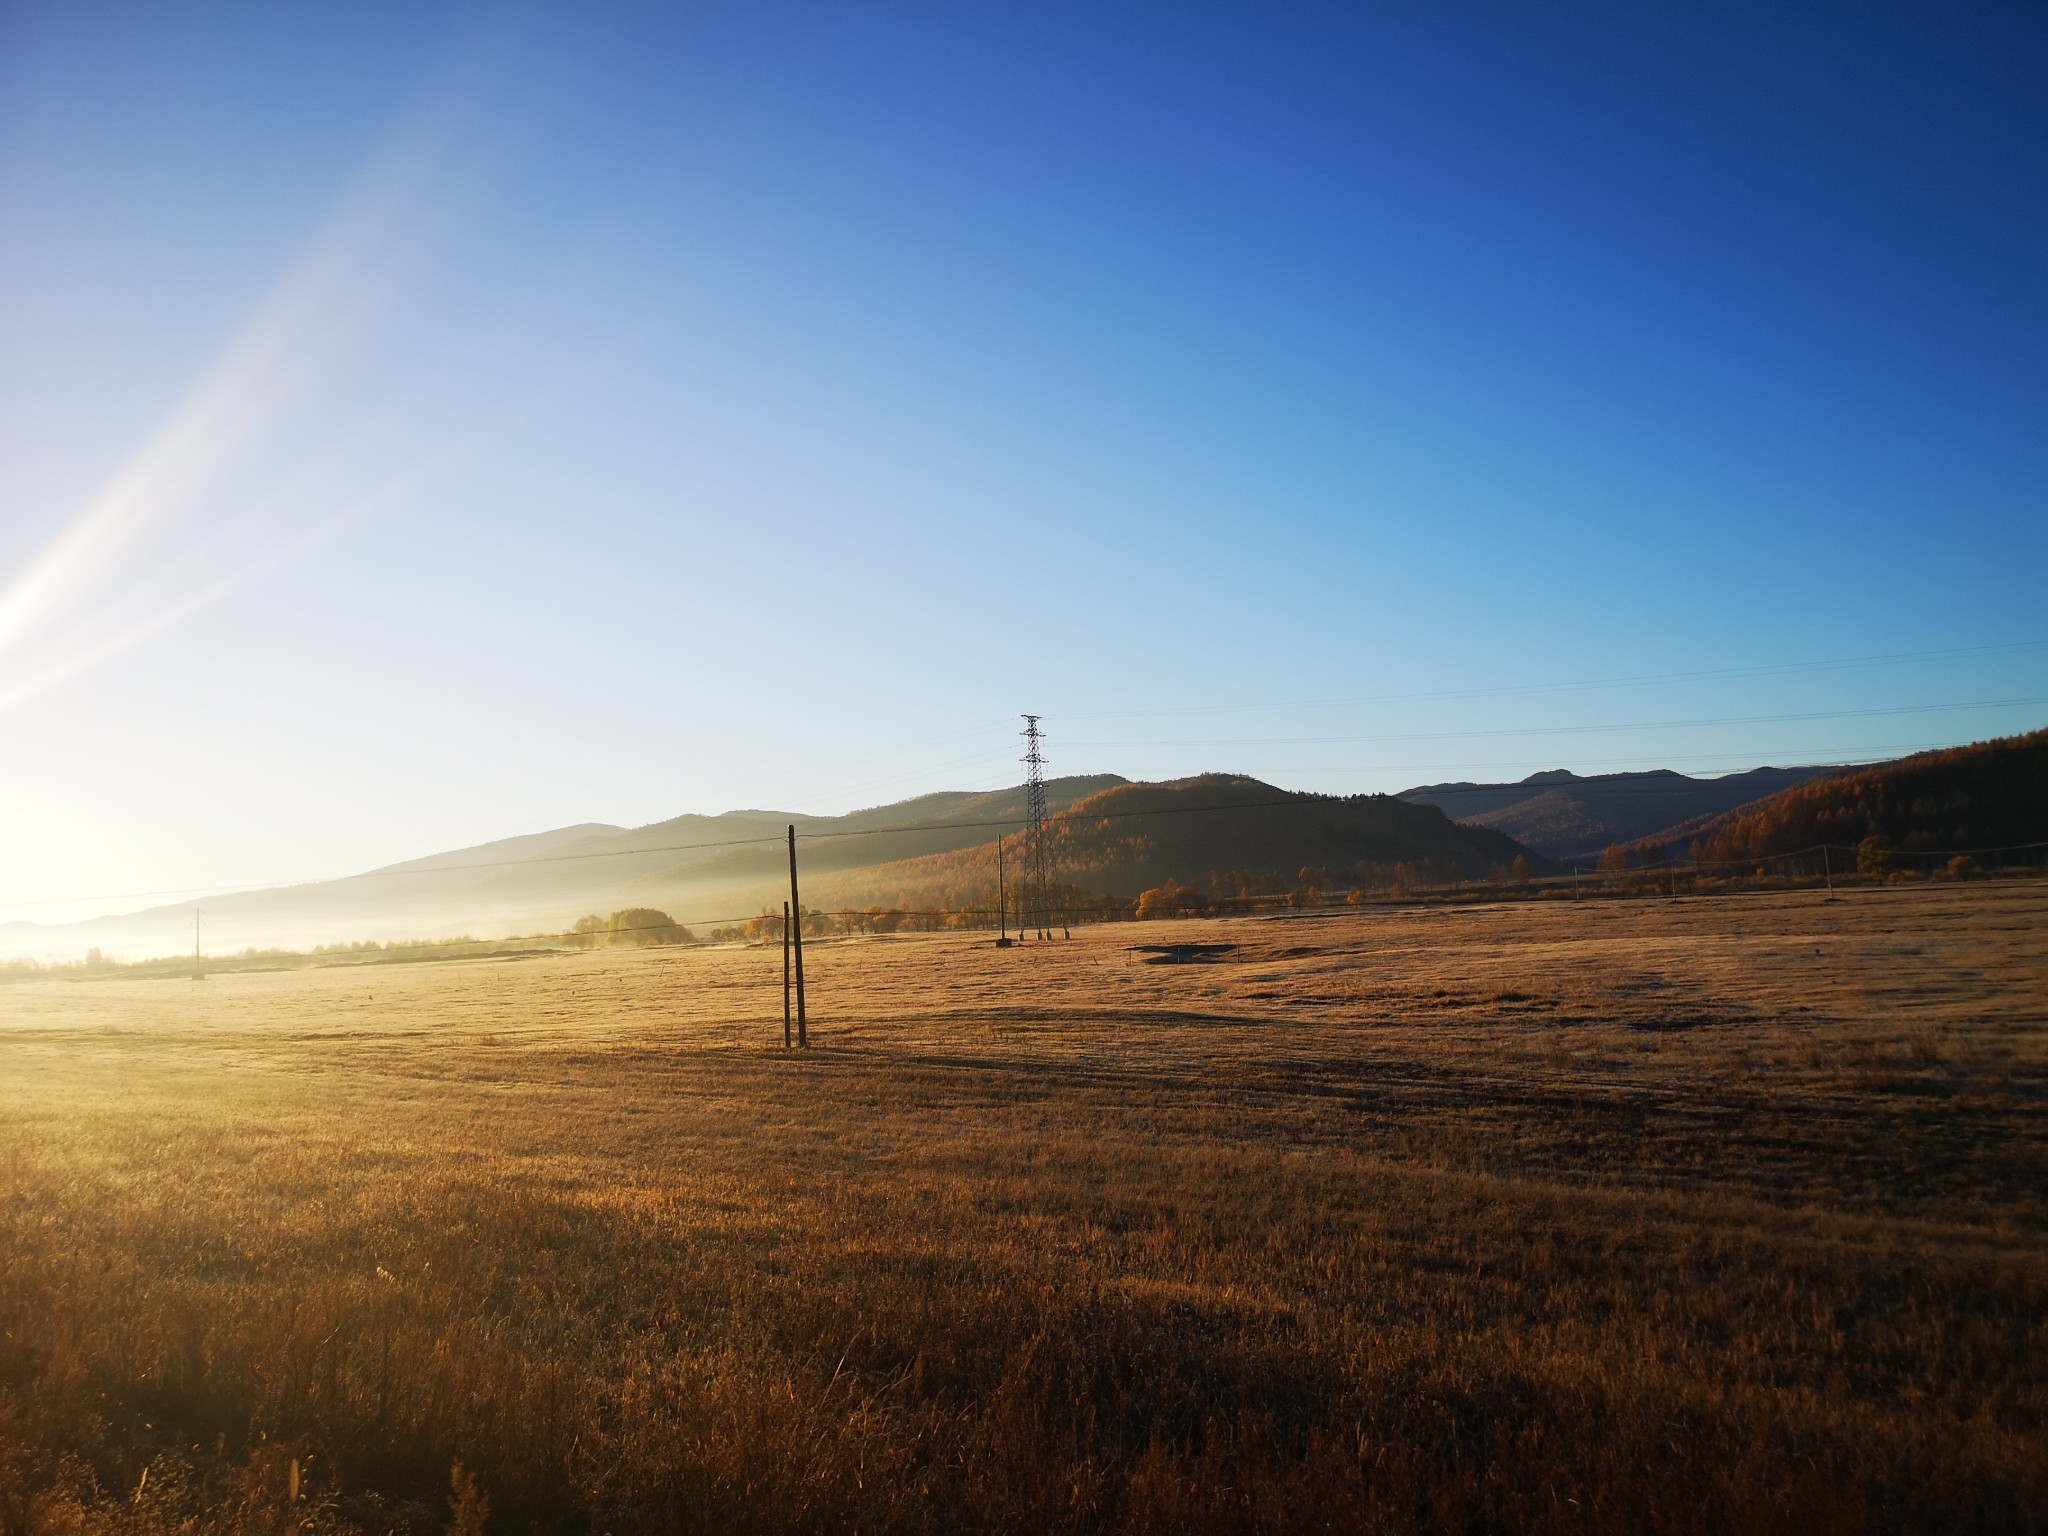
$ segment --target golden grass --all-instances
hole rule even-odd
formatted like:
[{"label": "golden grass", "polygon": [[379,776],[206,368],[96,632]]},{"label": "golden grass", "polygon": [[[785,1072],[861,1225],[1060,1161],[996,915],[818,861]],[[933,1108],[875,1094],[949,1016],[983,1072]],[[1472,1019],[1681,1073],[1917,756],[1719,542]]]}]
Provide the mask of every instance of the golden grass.
[{"label": "golden grass", "polygon": [[[1076,930],[1075,940],[1000,953],[976,936],[888,937],[807,946],[817,1048],[785,1056],[775,950],[620,952],[171,980],[36,981],[0,992],[0,1532],[574,1531],[2021,1530],[2048,1521],[2048,1029],[2048,890],[2032,884],[1634,903],[1540,904]],[[1191,963],[1154,963],[1133,944],[1234,944]]]}]

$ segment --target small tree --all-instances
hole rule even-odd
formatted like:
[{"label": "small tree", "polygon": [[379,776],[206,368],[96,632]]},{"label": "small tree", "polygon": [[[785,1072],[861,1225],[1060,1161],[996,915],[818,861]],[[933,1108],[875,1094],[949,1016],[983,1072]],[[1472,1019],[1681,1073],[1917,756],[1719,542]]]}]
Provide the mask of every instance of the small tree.
[{"label": "small tree", "polygon": [[1182,885],[1170,877],[1162,887],[1149,889],[1141,893],[1137,900],[1134,914],[1141,919],[1176,916],[1197,915],[1208,911],[1210,904],[1206,895],[1199,889]]},{"label": "small tree", "polygon": [[665,912],[654,909],[632,908],[613,912],[606,926],[606,941],[614,946],[641,947],[692,943],[694,936]]},{"label": "small tree", "polygon": [[1893,855],[1896,845],[1892,839],[1881,834],[1873,834],[1862,839],[1857,846],[1857,865],[1859,873],[1882,879],[1893,867]]}]

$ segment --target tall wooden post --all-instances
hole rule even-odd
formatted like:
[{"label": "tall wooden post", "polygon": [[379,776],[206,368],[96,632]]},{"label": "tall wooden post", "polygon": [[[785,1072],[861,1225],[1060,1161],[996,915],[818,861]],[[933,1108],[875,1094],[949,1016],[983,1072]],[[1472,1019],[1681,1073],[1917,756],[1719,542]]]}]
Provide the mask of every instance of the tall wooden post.
[{"label": "tall wooden post", "polygon": [[792,1045],[791,1033],[792,1025],[791,1002],[791,958],[790,913],[789,903],[784,901],[782,931],[783,991],[785,1037],[785,1050]]},{"label": "tall wooden post", "polygon": [[787,829],[791,891],[789,929],[793,943],[794,972],[796,995],[797,1043],[800,1048],[807,1048],[807,1025],[801,927],[801,906],[798,885],[794,824],[789,824]]}]

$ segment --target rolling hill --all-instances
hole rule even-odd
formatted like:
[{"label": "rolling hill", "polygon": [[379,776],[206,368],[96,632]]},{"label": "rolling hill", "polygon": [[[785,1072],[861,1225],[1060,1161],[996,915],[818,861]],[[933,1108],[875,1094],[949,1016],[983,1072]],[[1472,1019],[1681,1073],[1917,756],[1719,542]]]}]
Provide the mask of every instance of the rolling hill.
[{"label": "rolling hill", "polygon": [[[1052,820],[1052,847],[1058,879],[1088,891],[1126,899],[1171,880],[1223,896],[1317,885],[1333,891],[1385,879],[1404,863],[1426,878],[1480,878],[1525,856],[1536,869],[1548,862],[1502,833],[1452,822],[1437,809],[1384,795],[1337,797],[1288,792],[1246,776],[1211,774],[1171,782],[1121,784],[1070,805]],[[984,904],[994,896],[996,853],[993,844],[862,869],[858,884],[890,904],[909,906]],[[1004,843],[1013,872],[1022,856],[1022,837],[1010,837]],[[854,899],[855,884],[826,881],[819,890]]]},{"label": "rolling hill", "polygon": [[[189,951],[196,907],[202,912],[206,947],[214,953],[341,942],[559,931],[582,915],[632,907],[661,908],[688,922],[742,915],[786,892],[785,828],[793,823],[807,839],[802,860],[807,877],[986,842],[990,822],[1021,822],[1025,807],[1022,787],[986,792],[943,792],[833,818],[761,809],[683,816],[632,829],[588,823],[466,847],[326,882],[225,894],[79,924],[0,924],[0,959],[74,957],[93,947],[122,958]],[[1047,801],[1056,809],[1126,782],[1113,774],[1049,780]]]},{"label": "rolling hill", "polygon": [[1717,778],[1695,778],[1668,770],[1588,776],[1560,770],[1537,773],[1515,784],[1450,783],[1422,786],[1402,792],[1401,800],[1438,807],[1460,823],[1500,831],[1553,860],[1595,856],[1610,845],[1635,841],[1742,806],[1798,784],[1848,771],[1842,767],[1819,766],[1791,768],[1765,767]]},{"label": "rolling hill", "polygon": [[2024,735],[1914,756],[1791,788],[1728,812],[1664,830],[1656,839],[1682,856],[1698,846],[1698,856],[1710,860],[1744,860],[1788,853],[1826,843],[1849,848],[1872,836],[1887,838],[1907,855],[1985,850],[2048,842],[2048,729]]},{"label": "rolling hill", "polygon": [[[698,927],[774,907],[787,892],[786,826],[799,828],[806,905],[975,905],[993,902],[997,836],[1024,821],[1026,792],[1021,787],[985,792],[946,792],[833,818],[757,810],[680,817],[633,829],[589,823],[440,853],[333,881],[208,897],[200,905],[209,953],[333,943],[562,931],[582,915],[635,907],[659,909]],[[1254,779],[1216,774],[1164,784],[1133,784],[1111,774],[1049,781],[1059,879],[1109,896],[1128,897],[1171,878],[1220,893],[1293,888],[1309,869],[1317,882],[1339,889],[1405,862],[1432,878],[1479,877],[1527,852],[1500,832],[1455,824],[1434,808],[1384,796],[1341,798],[1289,793]],[[66,958],[94,947],[121,959],[178,953],[191,947],[195,904],[187,902],[73,925],[0,925],[0,958]]]}]

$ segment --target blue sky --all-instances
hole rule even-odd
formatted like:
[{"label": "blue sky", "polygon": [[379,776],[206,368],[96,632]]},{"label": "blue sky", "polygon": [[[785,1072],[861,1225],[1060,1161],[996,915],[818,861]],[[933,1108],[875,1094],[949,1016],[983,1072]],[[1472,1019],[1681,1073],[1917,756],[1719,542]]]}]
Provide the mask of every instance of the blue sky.
[{"label": "blue sky", "polygon": [[13,6],[0,13],[0,917],[87,915],[149,892],[309,878],[551,825],[771,804],[823,811],[1015,779],[1017,712],[1044,715],[1055,769],[1164,776],[1220,767],[1325,791],[1388,790],[1446,778],[1853,759],[2029,728],[2048,718],[2048,435],[2048,14],[2035,7],[734,7],[715,9]]}]

